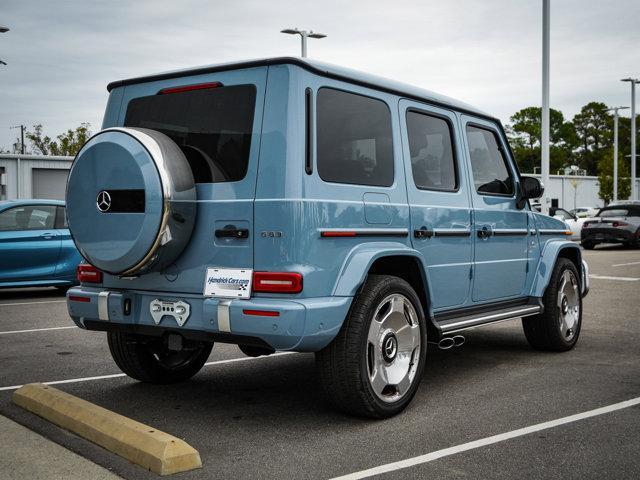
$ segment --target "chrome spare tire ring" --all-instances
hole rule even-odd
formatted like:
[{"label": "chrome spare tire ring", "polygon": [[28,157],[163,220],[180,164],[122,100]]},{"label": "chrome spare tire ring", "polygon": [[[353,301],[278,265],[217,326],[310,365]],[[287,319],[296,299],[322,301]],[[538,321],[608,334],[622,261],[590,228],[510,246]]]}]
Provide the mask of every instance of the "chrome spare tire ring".
[{"label": "chrome spare tire ring", "polygon": [[378,398],[387,403],[396,402],[405,396],[414,382],[418,366],[421,347],[421,333],[418,315],[413,305],[409,299],[400,293],[394,293],[384,298],[376,308],[368,330],[367,343],[367,374],[370,386]]}]

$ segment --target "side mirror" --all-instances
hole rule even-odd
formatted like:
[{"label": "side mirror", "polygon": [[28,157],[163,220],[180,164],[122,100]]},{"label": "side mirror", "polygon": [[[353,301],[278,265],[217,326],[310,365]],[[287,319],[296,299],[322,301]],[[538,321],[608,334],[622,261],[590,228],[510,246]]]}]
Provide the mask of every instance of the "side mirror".
[{"label": "side mirror", "polygon": [[536,199],[541,197],[544,191],[544,187],[541,181],[534,177],[522,176],[520,179],[520,187],[517,193],[516,207],[520,209],[524,208],[528,199]]},{"label": "side mirror", "polygon": [[522,194],[523,198],[530,199],[538,199],[543,195],[544,191],[544,186],[541,181],[534,177],[523,176],[521,179],[521,186]]}]

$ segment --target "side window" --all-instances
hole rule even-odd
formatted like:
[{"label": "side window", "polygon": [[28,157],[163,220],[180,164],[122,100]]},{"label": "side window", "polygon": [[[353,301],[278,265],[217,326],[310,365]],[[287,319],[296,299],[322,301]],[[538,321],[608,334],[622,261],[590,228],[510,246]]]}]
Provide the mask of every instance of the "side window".
[{"label": "side window", "polygon": [[68,227],[66,213],[66,208],[61,206],[57,206],[56,209],[55,228],[58,229],[67,229]]},{"label": "side window", "polygon": [[407,130],[413,176],[416,187],[420,189],[428,189],[454,191],[458,188],[454,154],[453,152],[451,124],[442,118],[412,111],[408,111],[406,115]]},{"label": "side window", "polygon": [[37,230],[50,229],[54,227],[56,212],[56,206],[26,206],[22,207],[16,207],[0,213],[0,231],[14,231]]},{"label": "side window", "polygon": [[317,97],[317,162],[318,172],[323,181],[341,183],[378,186],[392,186],[394,178],[391,116],[388,106],[381,100],[328,88],[320,88]]},{"label": "side window", "polygon": [[471,164],[475,187],[478,193],[485,194],[512,195],[514,191],[513,180],[505,158],[502,151],[499,147],[495,132],[487,129],[471,125],[467,125],[467,135]]}]

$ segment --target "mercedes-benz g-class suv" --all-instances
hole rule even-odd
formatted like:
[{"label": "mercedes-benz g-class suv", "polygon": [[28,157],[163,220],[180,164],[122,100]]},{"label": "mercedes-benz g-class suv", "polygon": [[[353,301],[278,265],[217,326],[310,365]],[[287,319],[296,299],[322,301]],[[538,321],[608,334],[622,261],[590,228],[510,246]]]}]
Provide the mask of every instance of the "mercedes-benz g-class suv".
[{"label": "mercedes-benz g-class suv", "polygon": [[464,341],[458,331],[503,320],[521,318],[527,340],[536,349],[560,351],[572,349],[580,335],[582,298],[588,291],[588,269],[564,222],[531,211],[528,199],[541,196],[543,187],[537,179],[520,175],[499,120],[472,107],[425,90],[311,60],[295,58],[276,58],[165,73],[112,82],[102,130],[83,146],[72,165],[67,188],[68,221],[75,243],[86,261],[77,271],[81,285],[68,291],[68,312],[80,328],[108,332],[109,347],[116,363],[127,375],[144,382],[163,383],[185,381],[201,369],[216,341],[237,344],[246,355],[255,356],[281,351],[316,352],[319,381],[329,401],[340,410],[363,416],[388,417],[401,411],[412,399],[422,378],[428,342],[445,348]]}]

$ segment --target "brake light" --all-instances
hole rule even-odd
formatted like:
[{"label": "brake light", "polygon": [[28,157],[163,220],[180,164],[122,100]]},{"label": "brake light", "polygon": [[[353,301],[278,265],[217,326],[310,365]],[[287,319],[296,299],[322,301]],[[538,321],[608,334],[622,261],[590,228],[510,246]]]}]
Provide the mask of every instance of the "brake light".
[{"label": "brake light", "polygon": [[612,224],[613,227],[625,227],[629,225],[628,223],[620,221],[614,221]]},{"label": "brake light", "polygon": [[76,296],[69,296],[69,301],[86,303],[90,303],[91,302],[91,298],[90,297]]},{"label": "brake light", "polygon": [[160,90],[157,94],[167,94],[180,93],[190,91],[198,90],[216,88],[224,86],[221,82],[210,82],[208,83],[204,83],[187,85],[172,87],[165,88]]},{"label": "brake light", "polygon": [[253,272],[253,291],[256,292],[283,293],[298,293],[302,291],[303,287],[303,279],[301,274],[288,272]]},{"label": "brake light", "polygon": [[277,311],[257,310],[251,309],[243,309],[243,314],[247,315],[258,316],[278,317],[281,314]]},{"label": "brake light", "polygon": [[102,272],[92,265],[88,264],[80,264],[77,268],[76,276],[78,281],[81,283],[102,283]]}]

